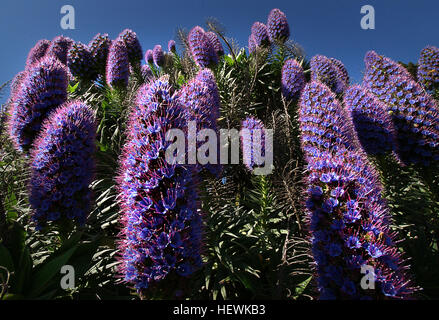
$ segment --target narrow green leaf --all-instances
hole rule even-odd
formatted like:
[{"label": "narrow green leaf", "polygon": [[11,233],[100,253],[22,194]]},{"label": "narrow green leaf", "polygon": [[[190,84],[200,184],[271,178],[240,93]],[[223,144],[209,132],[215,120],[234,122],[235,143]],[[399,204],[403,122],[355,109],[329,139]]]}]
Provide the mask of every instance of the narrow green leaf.
[{"label": "narrow green leaf", "polygon": [[32,280],[31,290],[28,297],[36,297],[42,293],[49,283],[49,282],[54,276],[60,272],[62,266],[66,265],[68,261],[78,247],[76,246],[63,253],[62,255],[52,259],[48,259],[51,261],[46,262],[39,271],[37,271]]}]

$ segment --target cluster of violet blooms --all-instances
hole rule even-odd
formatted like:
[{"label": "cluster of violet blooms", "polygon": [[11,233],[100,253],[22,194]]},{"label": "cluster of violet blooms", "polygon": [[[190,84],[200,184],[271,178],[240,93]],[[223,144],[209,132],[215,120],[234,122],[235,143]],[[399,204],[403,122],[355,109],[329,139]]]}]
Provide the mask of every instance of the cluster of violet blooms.
[{"label": "cluster of violet blooms", "polygon": [[[268,16],[266,24],[258,21],[254,22],[251,28],[251,33],[248,39],[248,48],[250,56],[259,48],[264,48],[274,44],[283,44],[290,38],[290,28],[285,13],[276,8],[271,10]],[[264,157],[265,149],[265,135],[263,134],[265,127],[262,121],[253,116],[249,116],[241,122],[241,130],[244,134],[241,137],[241,146],[243,153],[243,161],[248,170],[252,170],[259,165],[256,160],[257,156],[253,147],[256,132],[261,132],[261,148],[259,156]],[[297,100],[301,91],[305,85],[305,75],[301,63],[292,58],[284,62],[282,70],[282,76],[281,83],[282,95],[289,101]]]},{"label": "cluster of violet blooms", "polygon": [[8,104],[9,111],[8,124],[9,135],[16,149],[28,157],[30,164],[29,201],[33,211],[31,219],[35,222],[37,230],[43,229],[50,222],[60,224],[74,220],[80,225],[84,225],[91,206],[92,194],[89,186],[94,176],[94,165],[95,137],[96,133],[94,112],[80,101],[67,101],[67,90],[69,79],[76,70],[69,69],[70,51],[82,50],[81,45],[76,45],[72,39],[58,35],[53,41],[40,40],[29,52],[25,69],[14,78],[11,88],[11,94]]},{"label": "cluster of violet blooms", "polygon": [[321,55],[317,55],[312,58],[310,62],[311,68],[311,76],[313,81],[318,81],[323,83],[336,93],[339,94],[344,92],[349,85],[349,77],[347,71],[344,66],[342,62],[334,58],[329,58],[325,56]]},{"label": "cluster of violet blooms", "polygon": [[206,32],[201,26],[196,26],[191,29],[188,35],[187,42],[188,40],[189,49],[193,59],[199,68],[204,68],[213,66],[217,64],[220,58],[224,53],[223,47],[216,34],[212,32]]},{"label": "cluster of violet blooms", "polygon": [[178,92],[174,92],[166,79],[159,79],[144,85],[139,89],[135,107],[133,108],[129,119],[127,144],[124,146],[118,183],[120,191],[123,229],[120,243],[121,255],[121,270],[125,281],[132,284],[140,292],[145,289],[158,284],[162,280],[175,274],[184,277],[190,275],[201,266],[202,225],[201,214],[199,210],[197,190],[197,178],[192,167],[176,163],[171,165],[165,158],[165,151],[172,142],[166,140],[166,132],[170,129],[186,130],[185,105],[180,101]]},{"label": "cluster of violet blooms", "polygon": [[268,16],[267,24],[258,21],[253,24],[251,28],[251,33],[248,39],[248,46],[250,54],[254,52],[258,48],[266,47],[273,43],[279,42],[283,43],[289,39],[290,33],[289,25],[286,17],[285,13],[276,8],[272,9]]},{"label": "cluster of violet blooms", "polygon": [[217,131],[217,120],[219,116],[220,99],[214,75],[209,69],[201,69],[191,81],[176,92],[164,77],[146,84],[139,89],[135,106],[132,111],[128,125],[128,143],[124,146],[120,172],[118,180],[121,198],[122,219],[123,229],[120,243],[121,253],[121,271],[125,281],[132,284],[139,292],[158,285],[161,280],[175,276],[186,277],[190,275],[201,267],[202,229],[201,214],[198,199],[198,175],[204,167],[212,174],[218,175],[221,170],[221,165],[192,166],[177,163],[171,164],[166,159],[166,149],[172,142],[166,140],[166,134],[169,129],[179,129],[187,134],[188,121],[194,121],[198,129],[212,129]]},{"label": "cluster of violet blooms", "polygon": [[[363,84],[349,86],[349,75],[340,61],[322,56],[315,56],[311,61],[311,81],[304,89],[288,90],[295,82],[299,88],[303,86],[302,76],[289,72],[298,80],[288,82],[288,77],[282,76],[283,93],[285,97],[291,96],[289,92],[301,92],[299,118],[303,150],[308,164],[308,198],[306,203],[312,242],[312,250],[315,262],[321,299],[354,299],[410,298],[416,289],[408,276],[408,267],[395,245],[396,234],[390,231],[391,218],[385,202],[381,197],[382,186],[373,167],[366,156],[394,153],[404,163],[420,164],[427,167],[439,159],[439,109],[436,102],[420,85],[404,67],[372,51],[366,54],[365,61],[366,69]],[[422,51],[418,73],[420,83],[430,90],[435,73],[430,71],[428,80],[419,75],[424,70],[435,70],[434,48],[428,47]],[[363,289],[360,284],[363,277],[362,268],[373,266],[375,290]],[[342,101],[336,98],[342,94]]]},{"label": "cluster of violet blooms", "polygon": [[391,116],[396,133],[396,151],[401,161],[407,164],[416,164],[428,167],[439,160],[439,107],[431,95],[426,92],[419,83],[415,81],[410,73],[403,67],[390,59],[380,55],[373,51],[366,53],[365,59],[366,69],[363,81],[363,86],[368,89],[382,102],[385,109]]},{"label": "cluster of violet blooms", "polygon": [[417,75],[419,83],[424,86],[427,90],[431,90],[435,88],[439,88],[439,48],[432,46],[428,46],[422,50],[418,64],[418,68]]},{"label": "cluster of violet blooms", "polygon": [[[299,104],[299,122],[302,135],[302,146],[307,162],[307,198],[306,205],[312,244],[312,251],[316,265],[318,287],[321,299],[359,299],[408,298],[415,290],[407,274],[407,267],[395,243],[395,235],[390,228],[391,217],[385,202],[381,197],[382,189],[377,174],[357,141],[349,111],[344,108],[329,87],[319,81],[313,81],[304,88]],[[368,266],[372,268],[373,289],[360,287],[365,274],[362,269]]]},{"label": "cluster of violet blooms", "polygon": [[[180,89],[180,100],[185,106],[185,115],[188,122],[191,121],[196,124],[196,130],[198,132],[204,129],[212,129],[216,134],[217,141],[219,141],[219,129],[217,125],[217,121],[220,115],[220,97],[214,75],[210,69],[205,68],[200,70],[198,74],[184,86]],[[197,171],[200,172],[204,169],[217,177],[221,171],[220,160],[220,154],[218,149],[217,151],[216,164],[207,163],[203,165],[199,164],[196,165]],[[196,150],[201,150],[201,142],[198,142],[198,145],[194,146],[188,146],[188,151],[187,154],[194,154],[195,150],[189,150],[191,148],[196,147]]]},{"label": "cluster of violet blooms", "polygon": [[15,77],[11,86],[11,95],[8,101],[9,116],[7,120],[9,135],[16,149],[30,159],[31,164],[29,189],[31,206],[33,210],[32,220],[36,222],[37,229],[43,229],[49,221],[59,224],[69,220],[76,220],[80,225],[84,224],[91,205],[92,195],[89,187],[94,175],[94,166],[93,157],[96,131],[93,112],[79,101],[67,101],[67,90],[70,80],[81,80],[94,81],[99,76],[106,79],[110,86],[120,82],[126,84],[129,76],[128,63],[137,64],[142,58],[142,49],[135,33],[128,29],[123,31],[115,41],[109,40],[107,34],[97,34],[87,46],[63,36],[57,36],[51,41],[45,39],[38,41],[29,52],[24,70]]}]

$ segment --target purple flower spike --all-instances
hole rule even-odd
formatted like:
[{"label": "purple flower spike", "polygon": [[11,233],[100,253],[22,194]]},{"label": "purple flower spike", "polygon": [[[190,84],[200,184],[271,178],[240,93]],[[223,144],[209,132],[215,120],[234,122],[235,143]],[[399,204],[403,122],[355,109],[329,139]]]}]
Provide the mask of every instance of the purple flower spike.
[{"label": "purple flower spike", "polygon": [[254,36],[255,35],[251,34],[248,39],[248,44],[249,54],[251,54],[255,52],[256,50],[256,43],[254,37]]},{"label": "purple flower spike", "polygon": [[26,71],[22,71],[17,74],[12,80],[10,86],[10,95],[7,101],[6,102],[5,106],[0,106],[0,134],[2,133],[6,126],[3,124],[7,123],[8,118],[7,115],[8,113],[12,113],[13,107],[16,100],[18,96],[17,95],[20,89],[21,85],[23,81],[26,77],[27,73]]},{"label": "purple flower spike", "polygon": [[212,32],[206,32],[206,35],[210,41],[218,57],[223,56],[224,54],[224,50],[222,45],[216,33]]},{"label": "purple flower spike", "polygon": [[302,141],[302,146],[306,154],[311,154],[315,153],[319,150],[328,150],[341,151],[347,149],[352,150],[357,147],[358,142],[355,136],[349,116],[337,99],[334,93],[325,85],[319,82],[313,81],[305,87],[300,98],[299,121],[301,125]]},{"label": "purple flower spike", "polygon": [[90,210],[92,195],[89,186],[93,179],[95,167],[93,157],[96,148],[95,143],[96,130],[94,112],[87,106],[78,100],[64,104],[57,109],[44,122],[42,130],[31,153],[30,203],[34,211],[31,219],[36,223],[38,229],[42,228],[50,221],[61,224],[63,220],[75,220],[78,224],[83,225]]},{"label": "purple flower spike", "polygon": [[[217,126],[217,121],[220,115],[220,98],[215,78],[211,70],[206,68],[199,71],[196,77],[180,90],[180,100],[184,106],[187,121],[196,121],[197,132],[203,129],[211,129],[216,132],[217,140],[219,140],[219,130]],[[197,165],[198,172],[205,168],[213,175],[218,175],[221,171],[220,159],[219,154],[219,150],[217,150],[217,156],[215,159],[216,163],[209,163],[203,166]],[[199,142],[199,146],[203,144]]]},{"label": "purple flower spike", "polygon": [[26,77],[27,73],[27,71],[21,71],[23,72],[19,72],[13,79],[10,86],[11,91],[10,95],[10,99],[11,101],[15,100],[15,98],[20,89],[21,85]]},{"label": "purple flower spike", "polygon": [[139,293],[149,288],[160,285],[169,286],[176,282],[176,277],[188,277],[201,267],[202,227],[201,215],[198,209],[197,183],[190,166],[169,163],[165,157],[165,151],[173,143],[164,139],[169,129],[180,129],[187,132],[183,107],[166,80],[160,79],[139,88],[136,106],[132,111],[128,124],[128,138],[122,153],[120,174],[118,178],[118,187],[120,192],[123,228],[119,245],[121,253],[120,271],[126,282],[134,286]]},{"label": "purple flower spike", "polygon": [[68,53],[67,65],[69,68],[72,75],[77,78],[92,81],[96,79],[97,75],[96,66],[92,57],[92,55],[88,47],[81,43],[79,42],[73,44]]},{"label": "purple flower spike", "polygon": [[382,56],[378,54],[374,51],[370,51],[366,53],[364,61],[366,68],[366,72],[363,80],[373,92],[375,94],[379,94],[379,90],[382,85],[382,82],[392,76],[402,76],[412,78],[411,74],[401,65],[395,62],[388,58]]},{"label": "purple flower spike", "polygon": [[127,48],[124,41],[119,38],[112,42],[109,52],[107,64],[106,69],[106,78],[108,86],[113,88],[118,87],[126,88],[128,84],[129,77],[130,71],[129,67],[130,67]]},{"label": "purple flower spike", "polygon": [[335,65],[332,60],[325,56],[321,55],[317,55],[312,58],[310,63],[311,67],[311,74],[312,80],[321,82],[331,88],[331,90],[337,94],[341,93],[347,88],[348,82],[344,74],[344,71]]},{"label": "purple flower spike", "polygon": [[281,82],[282,92],[283,96],[288,100],[298,99],[302,90],[305,85],[305,77],[303,69],[301,65],[297,61],[293,59],[288,59],[290,60],[285,61],[284,65],[282,69],[282,84]]},{"label": "purple flower spike", "polygon": [[331,62],[337,67],[339,71],[338,76],[339,74],[339,79],[341,82],[342,87],[343,85],[343,91],[349,86],[350,80],[349,74],[346,68],[342,62],[341,61],[334,58],[330,58]]},{"label": "purple flower spike", "polygon": [[[409,278],[405,261],[395,244],[396,235],[391,229],[391,217],[385,202],[381,197],[382,188],[377,174],[365,155],[357,145],[351,131],[351,120],[328,87],[318,82],[312,82],[304,88],[300,102],[299,121],[302,138],[302,148],[308,163],[307,170],[308,175],[306,183],[308,188],[306,203],[308,220],[312,243],[312,252],[316,266],[318,288],[320,292],[320,299],[365,299],[410,298],[415,290]],[[364,266],[370,266],[370,270],[375,276],[375,289],[363,289],[359,280],[364,276]]]},{"label": "purple flower spike", "polygon": [[386,105],[381,102],[371,93],[363,87],[356,85],[349,88],[345,93],[344,99],[345,105],[351,114],[359,140],[364,150],[369,154],[382,154],[393,151],[395,140],[395,131],[391,117],[388,113]]},{"label": "purple flower spike", "polygon": [[149,64],[153,64],[154,63],[153,52],[153,51],[149,49],[150,50],[147,50],[145,55],[145,59]]},{"label": "purple flower spike", "polygon": [[169,39],[168,46],[168,51],[174,53],[176,52],[176,45],[175,41],[171,39],[170,41]]},{"label": "purple flower spike", "polygon": [[290,34],[289,25],[285,14],[281,10],[274,8],[270,13],[268,17],[267,28],[269,37],[271,42],[279,41],[284,42],[289,38]]},{"label": "purple flower spike", "polygon": [[391,114],[396,130],[398,144],[397,149],[398,155],[404,163],[413,163],[428,166],[439,160],[439,107],[433,98],[416,82],[412,78],[408,71],[397,63],[385,57],[379,55],[374,52],[369,52],[366,56],[366,71],[364,77],[364,86],[366,87],[387,106],[387,111]]},{"label": "purple flower spike", "polygon": [[151,68],[150,69],[149,65],[143,65],[141,69],[141,71],[143,78],[147,81],[153,78],[153,74]]},{"label": "purple flower spike", "polygon": [[[265,127],[262,121],[252,116],[249,116],[242,122],[241,127],[241,144],[243,156],[243,161],[248,170],[253,171],[253,169],[261,165],[260,161],[265,157]],[[259,140],[260,141],[260,145],[256,142]]]},{"label": "purple flower spike", "polygon": [[65,65],[66,65],[68,52],[74,42],[73,40],[67,37],[61,36],[57,36],[52,40],[51,44],[47,50],[46,55],[46,56],[51,55],[52,55],[59,59],[59,61]]},{"label": "purple flower spike", "polygon": [[96,66],[97,71],[101,74],[105,74],[105,69],[107,61],[110,45],[111,47],[111,41],[108,36],[108,34],[101,34],[99,33],[91,40],[88,46],[92,57]]},{"label": "purple flower spike", "polygon": [[432,46],[428,46],[422,50],[418,64],[419,65],[417,74],[419,82],[428,90],[432,90],[435,87],[439,87],[439,48]]},{"label": "purple flower spike", "polygon": [[51,112],[66,101],[68,81],[66,67],[56,58],[52,56],[46,56],[27,70],[25,76],[20,85],[14,92],[13,103],[11,107],[11,115],[9,119],[9,130],[10,136],[17,150],[27,153],[40,130],[42,122],[47,116]]},{"label": "purple flower spike", "polygon": [[[393,299],[410,299],[416,290],[411,281],[405,259],[396,246],[396,235],[390,228],[391,218],[384,201],[380,198],[381,187],[375,173],[362,153],[354,151],[335,154],[323,150],[309,157],[307,169],[308,175],[307,181],[308,193],[306,197],[307,217],[311,234],[312,252],[316,264],[317,282],[321,300],[329,300],[376,299],[380,300]],[[363,289],[359,280],[363,277],[365,268],[375,282],[375,289]]]},{"label": "purple flower spike", "polygon": [[161,45],[156,45],[153,50],[153,60],[156,65],[156,66],[160,67],[164,65],[164,59],[165,61],[164,53],[162,49]]},{"label": "purple flower spike", "polygon": [[270,42],[268,33],[266,25],[260,22],[255,22],[252,26],[251,30],[256,46],[264,46],[269,45]]},{"label": "purple flower spike", "polygon": [[49,40],[48,40],[42,39],[44,40],[39,40],[35,45],[30,51],[27,58],[26,67],[27,68],[29,67],[39,60],[44,57],[50,45],[51,44]]},{"label": "purple flower spike", "polygon": [[139,65],[143,57],[143,51],[141,45],[135,32],[129,29],[124,29],[119,36],[124,42],[126,46],[130,63],[134,66],[135,65]]},{"label": "purple flower spike", "polygon": [[189,32],[188,39],[190,50],[193,58],[195,62],[199,67],[204,68],[209,66],[218,62],[218,57],[212,44],[202,27],[196,26]]}]

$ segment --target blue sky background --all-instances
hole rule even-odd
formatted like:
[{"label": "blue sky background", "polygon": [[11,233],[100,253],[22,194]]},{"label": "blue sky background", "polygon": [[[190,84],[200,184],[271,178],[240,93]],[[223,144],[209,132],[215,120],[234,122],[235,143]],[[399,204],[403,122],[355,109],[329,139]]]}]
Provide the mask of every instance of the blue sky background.
[{"label": "blue sky background", "polygon": [[[214,17],[220,20],[226,28],[229,36],[235,38],[242,47],[246,47],[251,25],[256,21],[266,22],[269,11],[276,6],[286,13],[291,31],[291,38],[303,46],[309,58],[316,54],[322,54],[343,60],[354,82],[361,82],[364,54],[371,49],[397,60],[406,61],[417,61],[420,50],[428,44],[439,46],[438,20],[439,14],[439,1],[435,0],[275,0],[268,1],[252,0],[190,0],[185,1],[165,0],[159,1],[137,0],[0,0],[0,38],[2,42],[0,53],[0,84],[5,82],[23,69],[28,52],[39,38],[53,39],[57,35],[62,34],[87,44],[97,32],[108,33],[113,39],[125,28],[132,28],[137,34],[145,51],[157,44],[167,47],[168,40],[174,37],[178,27],[190,28],[196,25],[203,25],[207,17]],[[362,30],[360,26],[361,15],[360,8],[367,4],[374,5],[376,13],[376,30]],[[67,4],[73,5],[76,11],[76,30],[62,30],[60,26],[61,15],[60,8]]]}]

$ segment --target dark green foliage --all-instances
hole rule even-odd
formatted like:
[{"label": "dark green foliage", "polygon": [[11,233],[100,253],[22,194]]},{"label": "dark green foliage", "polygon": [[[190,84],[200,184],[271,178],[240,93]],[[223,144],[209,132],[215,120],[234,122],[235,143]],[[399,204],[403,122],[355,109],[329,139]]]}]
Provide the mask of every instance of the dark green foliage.
[{"label": "dark green foliage", "polygon": [[406,255],[411,258],[410,264],[415,283],[424,289],[420,294],[425,298],[438,296],[439,280],[439,201],[436,199],[438,194],[433,192],[426,184],[422,175],[416,167],[402,167],[391,155],[374,159],[377,168],[380,172],[383,184],[385,188],[384,195],[387,200],[394,219],[394,228],[398,230],[400,235],[405,240],[400,243],[400,249],[406,252]]}]

